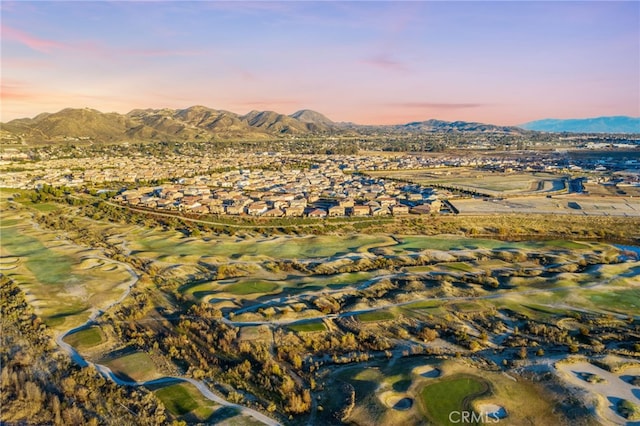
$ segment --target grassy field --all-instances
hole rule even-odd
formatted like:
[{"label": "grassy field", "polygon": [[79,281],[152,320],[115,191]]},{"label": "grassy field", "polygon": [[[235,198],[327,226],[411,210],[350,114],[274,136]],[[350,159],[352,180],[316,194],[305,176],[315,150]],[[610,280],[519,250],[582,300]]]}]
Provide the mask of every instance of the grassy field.
[{"label": "grassy field", "polygon": [[207,421],[214,413],[219,406],[215,403],[203,397],[201,393],[190,383],[179,383],[163,387],[155,391],[156,396],[160,399],[170,413],[179,418],[190,423]]},{"label": "grassy field", "polygon": [[236,295],[242,295],[267,293],[271,293],[280,287],[278,283],[274,282],[267,281],[251,280],[246,281],[242,281],[237,283],[225,285],[222,287],[222,291],[230,293]]},{"label": "grassy field", "polygon": [[306,332],[325,331],[326,329],[325,324],[320,321],[311,321],[307,322],[304,322],[292,324],[287,327],[293,331],[300,332]]},{"label": "grassy field", "polygon": [[379,311],[374,311],[362,313],[357,315],[356,316],[359,321],[366,322],[374,322],[381,321],[390,320],[395,318],[394,314],[390,312],[382,310],[377,310]]},{"label": "grassy field", "polygon": [[99,362],[107,366],[118,376],[125,380],[130,380],[141,381],[150,380],[158,377],[158,373],[154,364],[150,357],[146,353],[140,352],[135,352],[114,358],[103,360]]},{"label": "grassy field", "polygon": [[[427,357],[412,357],[396,362],[380,360],[366,366],[356,366],[344,369],[334,377],[339,380],[347,382],[353,386],[355,391],[356,403],[348,422],[358,424],[401,424],[407,426],[429,424],[442,425],[455,424],[448,421],[450,411],[475,410],[478,405],[488,403],[504,407],[509,416],[499,424],[540,424],[542,418],[545,424],[561,424],[555,402],[539,384],[531,382],[523,378],[516,381],[499,372],[487,371],[469,366],[453,360],[437,361]],[[407,410],[394,409],[394,402],[403,399],[412,399],[416,402]],[[334,400],[322,401],[329,406],[333,406]],[[435,369],[436,375],[421,373],[430,372]]]},{"label": "grassy field", "polygon": [[31,223],[30,214],[21,207],[3,214],[3,219],[0,225],[0,253],[3,260],[0,265],[2,272],[21,286],[27,294],[28,300],[46,324],[59,330],[69,329],[87,320],[92,308],[103,308],[119,297],[132,277],[123,264],[102,257],[100,251],[84,246],[76,245],[61,237],[58,233],[36,227]]},{"label": "grassy field", "polygon": [[480,248],[491,249],[519,250],[526,249],[563,249],[570,250],[587,249],[591,248],[591,243],[576,242],[569,240],[524,241],[505,241],[483,238],[469,238],[452,235],[434,236],[415,236],[407,235],[405,236],[397,236],[400,243],[390,248],[397,252],[421,250],[427,249],[448,251],[449,250],[457,250],[476,249]]},{"label": "grassy field", "polygon": [[3,224],[0,228],[0,239],[2,242],[2,250],[7,252],[14,256],[24,257],[27,268],[40,283],[52,285],[63,285],[70,281],[78,281],[82,279],[77,275],[72,274],[72,267],[73,259],[49,249],[41,243],[41,241],[26,234],[16,227],[7,227]]},{"label": "grassy field", "polygon": [[65,342],[78,349],[87,348],[92,347],[98,345],[103,342],[104,338],[103,334],[99,327],[91,327],[72,334],[65,337]]},{"label": "grassy field", "polygon": [[489,392],[489,384],[478,377],[468,376],[453,376],[426,386],[421,390],[420,395],[421,405],[425,411],[425,413],[435,424],[442,425],[451,425],[456,423],[451,422],[449,416],[451,412],[458,411],[469,411],[471,407],[470,403],[472,399],[485,395]]},{"label": "grassy field", "polygon": [[597,307],[603,309],[614,312],[629,314],[636,314],[640,313],[640,289],[636,288],[631,289],[626,289],[602,291],[593,292],[591,291],[586,292],[587,299]]},{"label": "grassy field", "polygon": [[284,259],[297,259],[321,257],[330,257],[357,252],[364,249],[391,244],[393,240],[389,237],[382,235],[353,235],[348,238],[330,235],[299,237],[277,237],[266,239],[253,239],[219,238],[215,240],[205,241],[186,238],[177,233],[171,236],[155,231],[148,231],[139,236],[133,246],[134,250],[172,256],[187,256],[191,255],[206,256],[219,256],[232,259],[246,259],[265,257]]}]

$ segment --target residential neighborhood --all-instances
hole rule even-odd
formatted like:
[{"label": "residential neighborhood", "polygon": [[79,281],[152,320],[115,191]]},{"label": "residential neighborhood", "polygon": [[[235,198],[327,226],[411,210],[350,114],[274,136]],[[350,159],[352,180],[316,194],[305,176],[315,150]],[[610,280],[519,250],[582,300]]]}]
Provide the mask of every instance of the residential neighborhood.
[{"label": "residential neighborhood", "polygon": [[147,186],[124,191],[113,199],[124,204],[162,210],[174,210],[199,214],[260,216],[267,217],[300,217],[304,216],[316,218],[354,216],[359,217],[409,214],[410,210],[417,213],[434,213],[439,211],[441,205],[436,192],[431,188],[405,184],[389,180],[372,178],[357,174],[346,174],[333,164],[325,164],[305,171],[297,169],[275,171],[258,169],[244,169],[190,178],[180,178],[174,183],[157,186]]}]

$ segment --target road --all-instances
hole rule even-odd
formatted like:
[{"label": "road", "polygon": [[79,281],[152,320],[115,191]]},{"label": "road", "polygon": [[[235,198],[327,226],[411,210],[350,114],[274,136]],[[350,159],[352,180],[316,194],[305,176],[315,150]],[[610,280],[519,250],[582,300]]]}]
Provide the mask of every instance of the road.
[{"label": "road", "polygon": [[[232,403],[213,393],[204,382],[187,377],[183,377],[169,376],[147,381],[130,381],[122,380],[113,373],[111,369],[104,365],[91,362],[86,360],[70,345],[64,341],[65,337],[95,324],[97,319],[109,309],[119,304],[127,298],[133,287],[138,281],[139,277],[130,265],[122,264],[125,266],[132,277],[128,284],[127,289],[120,298],[115,301],[102,310],[96,310],[84,324],[59,334],[55,339],[59,347],[69,354],[72,360],[81,367],[94,366],[101,375],[119,385],[126,386],[140,386],[176,382],[188,382],[195,386],[201,393],[206,398],[223,406],[234,408],[244,415],[252,417],[266,425],[271,426],[279,426],[280,423],[256,410],[238,404]],[[111,259],[105,259],[98,256],[90,256],[88,257],[112,261]]]}]

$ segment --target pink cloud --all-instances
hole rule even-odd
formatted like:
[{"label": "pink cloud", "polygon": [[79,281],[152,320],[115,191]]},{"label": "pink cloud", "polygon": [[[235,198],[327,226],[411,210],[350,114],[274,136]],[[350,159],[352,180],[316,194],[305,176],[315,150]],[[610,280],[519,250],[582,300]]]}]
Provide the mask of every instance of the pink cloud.
[{"label": "pink cloud", "polygon": [[387,54],[382,53],[365,59],[360,62],[370,65],[387,70],[398,71],[407,71],[407,67],[401,62],[393,59]]},{"label": "pink cloud", "polygon": [[11,40],[16,41],[25,45],[34,50],[45,53],[49,53],[56,49],[63,49],[69,47],[64,44],[54,40],[49,40],[37,37],[17,29],[3,25],[1,29],[2,37]]},{"label": "pink cloud", "polygon": [[204,52],[189,50],[154,49],[142,48],[130,48],[122,49],[105,45],[94,41],[90,41],[81,43],[65,43],[54,40],[49,40],[37,37],[33,35],[11,27],[2,26],[2,37],[11,40],[21,43],[36,51],[43,53],[50,53],[56,50],[74,51],[89,54],[94,54],[101,57],[108,56],[114,57],[120,55],[144,57],[190,56],[197,56]]}]

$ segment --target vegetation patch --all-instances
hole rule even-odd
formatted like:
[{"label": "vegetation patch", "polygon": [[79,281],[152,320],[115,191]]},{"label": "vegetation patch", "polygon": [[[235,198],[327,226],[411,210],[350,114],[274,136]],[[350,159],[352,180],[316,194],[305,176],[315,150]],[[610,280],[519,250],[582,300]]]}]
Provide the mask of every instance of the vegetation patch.
[{"label": "vegetation patch", "polygon": [[488,382],[476,377],[463,375],[464,376],[453,376],[425,386],[419,394],[425,414],[436,424],[441,425],[448,425],[453,424],[449,416],[451,412],[457,411],[459,412],[472,409],[471,404],[472,400],[488,393],[490,388]]},{"label": "vegetation patch", "polygon": [[293,331],[300,332],[308,332],[325,331],[326,327],[324,323],[320,321],[307,321],[309,322],[304,322],[292,324],[287,327]]},{"label": "vegetation patch", "polygon": [[244,281],[233,284],[227,285],[223,287],[223,291],[231,293],[237,295],[242,295],[262,293],[270,293],[274,291],[279,288],[279,284],[275,282],[265,281],[259,281]]},{"label": "vegetation patch", "polygon": [[70,345],[76,348],[86,348],[95,346],[103,342],[103,334],[99,327],[90,327],[69,335],[65,337],[64,341]]},{"label": "vegetation patch", "polygon": [[594,304],[599,307],[617,312],[630,313],[636,313],[640,311],[640,289],[627,289],[623,290],[611,290],[589,293],[585,296]]},{"label": "vegetation patch", "polygon": [[26,257],[26,267],[35,277],[40,283],[51,285],[61,285],[69,281],[80,280],[77,275],[72,274],[71,268],[73,259],[67,256],[59,254],[45,247],[38,239],[28,236],[15,227],[0,227],[0,237],[3,249],[15,256]]},{"label": "vegetation patch", "polygon": [[373,322],[390,320],[396,318],[391,312],[383,310],[378,310],[376,311],[372,311],[359,314],[356,316],[359,321],[364,322]]},{"label": "vegetation patch", "polygon": [[623,417],[628,420],[633,421],[640,420],[640,406],[630,401],[622,399],[617,402],[616,407],[617,412]]},{"label": "vegetation patch", "polygon": [[[171,385],[162,387],[156,390],[155,394],[163,403],[169,412],[188,424],[192,424],[204,422],[211,423],[216,423],[213,418],[218,416],[218,414],[221,410],[220,406],[214,402],[207,399],[190,383],[177,383]],[[231,414],[235,415],[235,413],[226,413]],[[227,416],[223,416],[222,419]]]},{"label": "vegetation patch", "polygon": [[174,384],[158,390],[155,392],[157,397],[161,400],[167,409],[174,415],[180,416],[189,412],[198,407],[198,403],[194,399],[186,388],[184,384]]},{"label": "vegetation patch", "polygon": [[101,361],[100,363],[107,365],[113,372],[124,380],[135,381],[143,381],[152,379],[157,377],[157,372],[154,364],[150,357],[145,353],[141,352],[137,352],[115,358]]}]

